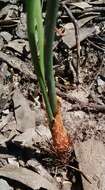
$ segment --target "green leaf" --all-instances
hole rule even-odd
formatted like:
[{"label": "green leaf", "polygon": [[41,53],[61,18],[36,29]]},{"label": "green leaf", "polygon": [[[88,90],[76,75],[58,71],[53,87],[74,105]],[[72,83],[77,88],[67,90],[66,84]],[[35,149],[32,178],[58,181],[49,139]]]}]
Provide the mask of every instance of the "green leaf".
[{"label": "green leaf", "polygon": [[45,77],[47,82],[48,90],[49,99],[51,106],[51,108],[54,115],[56,111],[56,102],[57,102],[56,98],[56,94],[55,83],[53,69],[53,50],[52,50],[54,38],[56,22],[57,15],[58,9],[59,0],[48,0],[47,3],[46,21],[45,24],[45,52],[44,56],[45,62]]},{"label": "green leaf", "polygon": [[[48,97],[47,92],[45,79],[44,66],[44,38],[43,40],[44,34],[42,20],[41,13],[41,9],[40,0],[26,0],[27,6],[27,26],[29,41],[32,58],[32,61],[34,65],[36,72],[37,76],[41,91],[43,95],[46,106],[47,111],[50,122],[52,122],[53,118],[53,116],[51,108]],[[38,44],[37,41],[37,36],[38,38]]]},{"label": "green leaf", "polygon": [[[41,5],[40,0],[27,0],[27,25],[29,38],[31,51],[32,55],[32,58],[37,55],[33,55],[35,54],[34,49],[37,48],[37,51],[36,51],[39,57],[40,67],[43,78],[45,78],[44,69],[44,32],[42,20]],[[34,63],[35,65],[35,61],[34,59]],[[35,37],[35,41],[34,39]],[[35,46],[34,44],[35,42]]]}]

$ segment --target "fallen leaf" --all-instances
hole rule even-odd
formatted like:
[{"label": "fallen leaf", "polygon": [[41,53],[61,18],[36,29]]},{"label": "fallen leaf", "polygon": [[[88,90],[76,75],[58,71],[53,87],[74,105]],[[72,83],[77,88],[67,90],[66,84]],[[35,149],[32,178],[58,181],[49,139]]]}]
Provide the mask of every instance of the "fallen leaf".
[{"label": "fallen leaf", "polygon": [[8,123],[11,119],[13,115],[11,111],[2,121],[1,123],[0,121],[0,130],[2,130]]},{"label": "fallen leaf", "polygon": [[75,2],[70,4],[73,5],[79,8],[84,10],[84,9],[92,7],[91,5],[86,2],[85,2],[79,1],[81,2]]},{"label": "fallen leaf", "polygon": [[8,44],[4,45],[5,48],[10,49],[11,49],[15,52],[20,53],[18,54],[23,54],[23,48],[26,47],[27,52],[31,51],[29,49],[29,45],[28,41],[26,41],[23,39],[17,39],[12,41],[11,40]]},{"label": "fallen leaf", "polygon": [[30,159],[32,160],[28,160],[26,164],[27,167],[32,169],[33,171],[37,171],[37,173],[38,173],[43,177],[47,179],[45,180],[47,180],[51,183],[56,183],[56,181],[54,179],[47,171],[36,159]]},{"label": "fallen leaf", "polygon": [[6,62],[6,64],[15,69],[16,69],[23,74],[31,79],[35,80],[36,79],[35,76],[29,69],[25,63],[26,62],[24,62],[20,59],[15,56],[7,55],[7,54],[0,51],[0,59],[4,62]]},{"label": "fallen leaf", "polygon": [[21,147],[34,148],[33,145],[33,144],[36,145],[38,143],[39,144],[43,143],[46,144],[46,141],[51,139],[51,133],[49,129],[50,128],[48,128],[43,125],[39,125],[41,126],[36,126],[35,130],[34,128],[32,128],[26,129],[25,132],[21,133],[23,134],[17,135],[17,136],[13,138],[12,142]]},{"label": "fallen leaf", "polygon": [[12,142],[19,146],[24,147],[30,148],[28,147],[32,148],[33,143],[33,139],[34,139],[38,138],[36,136],[35,129],[33,128],[28,128],[30,129],[26,129],[25,132],[24,132],[21,134],[20,134],[13,138]]},{"label": "fallen leaf", "polygon": [[13,100],[14,104],[15,114],[17,125],[17,130],[22,131],[20,132],[24,132],[27,129],[31,128],[35,128],[35,112],[30,109],[28,102],[21,92],[20,91],[19,89],[16,89],[13,96]]},{"label": "fallen leaf", "polygon": [[75,151],[77,159],[79,163],[79,167],[80,169],[86,176],[91,182],[91,184],[83,177],[82,176],[83,188],[85,190],[104,190],[105,188],[105,148],[104,144],[100,141],[97,141],[93,139],[89,139],[88,141],[76,143],[74,146]]},{"label": "fallen leaf", "polygon": [[[83,18],[79,19],[77,22],[79,28],[83,27],[84,25],[96,17],[98,16],[96,15],[92,15],[94,16],[90,16]],[[64,25],[64,28],[66,28],[70,30],[74,30],[74,26],[73,23],[68,23]]]},{"label": "fallen leaf", "polygon": [[[66,33],[68,34],[65,34],[62,38],[63,41],[68,47],[69,48],[71,49],[72,48],[76,45],[75,32],[75,30],[70,30]],[[96,30],[95,27],[82,27],[84,28],[80,28],[79,33],[79,38],[80,42],[87,38],[88,36],[92,35],[92,32],[93,34]]]},{"label": "fallen leaf", "polygon": [[4,167],[0,168],[0,176],[8,178],[12,180],[14,180],[23,184],[26,186],[27,186],[33,189],[34,190],[38,189],[43,188],[50,190],[58,190],[58,186],[57,188],[56,183],[52,183],[50,182],[45,178],[37,173],[34,172],[28,169],[20,167],[20,168],[13,167],[7,166],[8,167]]}]

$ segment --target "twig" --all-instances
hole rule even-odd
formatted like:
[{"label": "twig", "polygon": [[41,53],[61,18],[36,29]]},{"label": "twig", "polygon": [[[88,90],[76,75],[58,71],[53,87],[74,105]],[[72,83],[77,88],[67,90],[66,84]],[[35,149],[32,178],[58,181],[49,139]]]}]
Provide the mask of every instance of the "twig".
[{"label": "twig", "polygon": [[77,68],[76,73],[77,81],[76,82],[78,86],[79,83],[79,73],[80,59],[80,47],[79,32],[79,28],[77,20],[75,18],[70,10],[71,9],[67,9],[69,8],[63,3],[63,5],[62,3],[63,7],[72,21],[75,29],[75,36],[76,40],[77,52]]},{"label": "twig", "polygon": [[91,184],[92,184],[92,183],[84,173],[79,169],[73,166],[67,164],[65,165],[61,165],[57,168],[61,167],[65,167],[65,166],[69,168],[73,169],[78,172]]},{"label": "twig", "polygon": [[101,23],[99,22],[105,21],[105,17],[101,16],[99,17],[94,18],[94,22],[96,23],[97,22]]},{"label": "twig", "polygon": [[92,112],[93,113],[97,113],[102,112],[100,113],[105,113],[105,106],[103,105],[93,104],[95,103],[91,104],[93,103],[89,104],[85,104],[84,102],[84,106],[81,101],[81,104],[77,104],[72,106],[72,108],[68,110],[68,112],[72,111],[76,111],[81,110],[87,113]]},{"label": "twig", "polygon": [[105,105],[100,105],[93,103],[89,103],[91,104],[83,102],[78,99],[75,97],[68,95],[65,93],[64,93],[57,89],[57,95],[61,97],[68,102],[72,104],[76,104],[74,105],[73,105],[71,109],[68,110],[68,112],[71,111],[76,111],[81,110],[87,113],[91,112],[93,113],[97,113],[102,112],[100,113],[105,113]]},{"label": "twig", "polygon": [[81,104],[81,101],[75,97],[74,97],[70,95],[65,94],[67,93],[61,92],[57,87],[57,95],[59,96],[68,102],[72,104],[79,103],[77,104]]},{"label": "twig", "polygon": [[104,63],[104,59],[103,61],[104,58],[102,58],[99,69],[98,70],[98,71],[95,76],[93,80],[92,81],[91,85],[89,87],[89,92],[91,90],[94,84],[94,83],[96,80],[102,69]]},{"label": "twig", "polygon": [[93,42],[91,40],[87,39],[87,43],[88,42],[95,48],[99,50],[104,53],[105,53],[105,49],[104,49],[97,45]]},{"label": "twig", "polygon": [[93,7],[95,8],[92,7],[91,9],[91,7],[83,11],[83,13],[88,12],[105,12],[105,7]]},{"label": "twig", "polygon": [[92,183],[84,173],[79,169],[75,167],[70,165],[66,165],[66,166],[75,170],[78,172],[80,172],[83,177],[91,184],[92,184]]},{"label": "twig", "polygon": [[0,131],[4,128],[11,119],[13,115],[14,114],[10,112],[7,116],[0,124]]},{"label": "twig", "polygon": [[98,35],[100,34],[96,34],[96,36],[101,42],[105,43],[105,39],[100,36]]}]

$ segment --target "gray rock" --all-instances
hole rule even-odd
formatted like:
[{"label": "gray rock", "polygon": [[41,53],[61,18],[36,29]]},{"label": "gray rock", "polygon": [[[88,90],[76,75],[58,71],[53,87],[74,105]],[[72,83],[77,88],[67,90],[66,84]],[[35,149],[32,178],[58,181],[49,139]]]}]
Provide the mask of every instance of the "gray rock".
[{"label": "gray rock", "polygon": [[9,32],[3,31],[1,32],[0,33],[0,37],[4,38],[2,39],[5,40],[6,43],[10,41],[12,38],[12,36]]},{"label": "gray rock", "polygon": [[14,189],[10,186],[8,185],[10,184],[6,183],[8,182],[2,179],[0,179],[0,189],[3,190],[12,190]]}]

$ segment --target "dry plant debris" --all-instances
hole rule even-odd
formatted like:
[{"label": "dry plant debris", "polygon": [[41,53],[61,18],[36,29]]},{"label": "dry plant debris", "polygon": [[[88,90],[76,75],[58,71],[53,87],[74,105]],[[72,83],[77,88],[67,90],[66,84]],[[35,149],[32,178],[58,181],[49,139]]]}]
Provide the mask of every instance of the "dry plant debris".
[{"label": "dry plant debris", "polygon": [[[105,140],[105,3],[103,0],[85,1],[79,1],[61,0],[59,8],[55,39],[53,49],[55,75],[57,91],[57,95],[61,98],[61,106],[64,124],[68,133],[72,134],[72,139],[74,146],[74,150],[68,156],[67,162],[56,156],[56,151],[54,152],[51,135],[48,124],[41,94],[40,94],[35,73],[32,67],[27,35],[25,5],[22,0],[1,0],[0,3],[0,189],[5,190],[55,189],[70,190],[104,190],[105,188]],[[77,48],[74,24],[65,10],[64,5],[69,9],[74,19],[74,23],[77,23],[79,31],[78,39],[80,42],[79,52],[80,50],[79,75],[79,87],[76,86],[77,64]],[[43,19],[45,14],[46,0],[43,0]],[[71,144],[71,140],[65,143]]]}]

